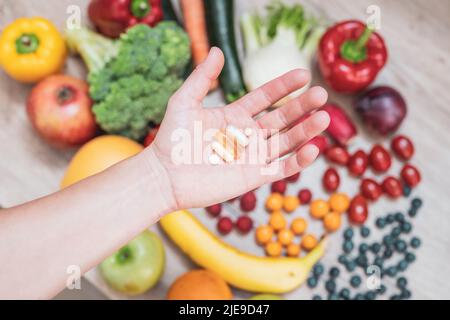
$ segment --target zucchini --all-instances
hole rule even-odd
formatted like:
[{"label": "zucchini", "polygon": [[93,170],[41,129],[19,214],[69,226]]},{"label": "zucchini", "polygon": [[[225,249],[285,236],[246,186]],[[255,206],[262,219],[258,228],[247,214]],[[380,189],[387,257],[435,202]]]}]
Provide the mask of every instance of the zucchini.
[{"label": "zucchini", "polygon": [[222,71],[219,77],[220,84],[224,93],[225,98],[229,103],[244,95],[246,91],[242,75],[236,44],[234,29],[234,0],[204,0],[207,27],[210,45],[219,47],[223,51],[225,58],[225,63]]}]

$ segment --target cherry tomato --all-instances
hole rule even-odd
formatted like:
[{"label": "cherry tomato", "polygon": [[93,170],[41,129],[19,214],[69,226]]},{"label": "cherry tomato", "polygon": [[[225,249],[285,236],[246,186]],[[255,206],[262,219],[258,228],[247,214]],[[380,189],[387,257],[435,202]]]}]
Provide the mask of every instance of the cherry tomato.
[{"label": "cherry tomato", "polygon": [[325,171],[322,181],[324,187],[328,192],[332,192],[337,190],[340,184],[340,178],[338,173],[335,168],[330,168]]},{"label": "cherry tomato", "polygon": [[333,146],[329,148],[328,148],[325,154],[326,157],[330,162],[341,165],[347,165],[348,162],[350,158],[348,151],[344,148],[340,146]]},{"label": "cherry tomato", "polygon": [[146,147],[150,145],[156,137],[156,135],[159,129],[159,125],[158,125],[151,129],[150,129],[147,135],[144,140],[144,147]]},{"label": "cherry tomato", "polygon": [[287,186],[287,182],[284,180],[278,180],[280,181],[276,181],[271,184],[271,192],[273,193],[277,193],[284,194],[286,190]]},{"label": "cherry tomato", "polygon": [[389,154],[385,148],[380,145],[375,145],[372,149],[369,156],[370,163],[373,169],[377,172],[385,172],[390,168],[391,164],[392,163],[390,154]]},{"label": "cherry tomato", "polygon": [[249,212],[255,209],[256,205],[256,196],[254,192],[252,191],[250,191],[241,196],[240,201],[240,206],[241,210],[245,212]]},{"label": "cherry tomato", "polygon": [[407,164],[402,168],[401,172],[401,176],[406,185],[407,185],[412,188],[416,186],[421,180],[421,175],[417,168],[409,164]]},{"label": "cherry tomato", "polygon": [[358,150],[351,156],[349,160],[347,165],[350,172],[352,174],[356,176],[360,176],[364,173],[367,168],[368,164],[368,157],[366,153],[362,150]]},{"label": "cherry tomato", "polygon": [[238,218],[236,222],[236,227],[240,233],[245,234],[249,232],[253,227],[253,220],[247,215],[243,215]]},{"label": "cherry tomato", "polygon": [[411,140],[407,137],[403,135],[399,135],[395,137],[394,137],[391,143],[391,147],[395,154],[401,159],[406,161],[407,160],[411,159],[415,151],[414,146]]},{"label": "cherry tomato", "polygon": [[228,217],[222,217],[218,220],[217,227],[218,231],[222,234],[225,235],[231,232],[232,228],[233,228],[233,224],[232,220]]},{"label": "cherry tomato", "polygon": [[367,199],[374,201],[378,200],[378,199],[382,194],[383,191],[380,185],[375,181],[372,179],[366,178],[361,181],[360,190],[361,194]]},{"label": "cherry tomato", "polygon": [[295,174],[286,178],[285,177],[285,181],[290,182],[288,183],[293,183],[297,182],[300,177],[300,172],[299,172]]},{"label": "cherry tomato", "polygon": [[222,208],[222,206],[219,202],[218,204],[214,204],[210,206],[206,207],[206,210],[211,216],[216,217],[220,215]]},{"label": "cherry tomato", "polygon": [[401,196],[402,194],[402,189],[403,191],[402,185],[399,179],[395,178],[396,177],[389,176],[383,180],[382,185],[383,190],[389,197],[393,198],[397,198]]},{"label": "cherry tomato", "polygon": [[312,198],[312,194],[310,190],[308,189],[301,189],[298,193],[298,197],[300,201],[300,204],[306,204],[310,203],[310,202]]},{"label": "cherry tomato", "polygon": [[352,200],[348,211],[348,215],[350,222],[357,224],[363,224],[366,220],[368,216],[368,208],[366,199],[362,196],[360,195],[356,195]]}]

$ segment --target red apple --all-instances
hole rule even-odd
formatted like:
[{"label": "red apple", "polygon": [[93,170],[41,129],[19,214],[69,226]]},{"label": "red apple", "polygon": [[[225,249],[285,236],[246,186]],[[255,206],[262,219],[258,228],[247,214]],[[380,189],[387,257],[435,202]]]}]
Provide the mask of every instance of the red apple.
[{"label": "red apple", "polygon": [[27,109],[28,115],[34,127],[44,139],[57,146],[74,146],[82,144],[94,137],[97,128],[94,116],[91,109],[92,101],[89,95],[87,83],[82,80],[63,75],[54,75],[46,78],[37,84],[32,90],[27,101]]}]

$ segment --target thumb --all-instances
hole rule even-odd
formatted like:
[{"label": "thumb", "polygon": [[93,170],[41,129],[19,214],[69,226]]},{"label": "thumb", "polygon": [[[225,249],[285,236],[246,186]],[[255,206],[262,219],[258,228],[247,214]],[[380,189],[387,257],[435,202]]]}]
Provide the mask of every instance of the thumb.
[{"label": "thumb", "polygon": [[210,50],[208,55],[202,63],[198,65],[174,95],[175,100],[181,99],[181,105],[183,105],[191,107],[199,104],[204,99],[212,85],[219,75],[224,65],[224,56],[221,50],[217,47],[212,47]]}]

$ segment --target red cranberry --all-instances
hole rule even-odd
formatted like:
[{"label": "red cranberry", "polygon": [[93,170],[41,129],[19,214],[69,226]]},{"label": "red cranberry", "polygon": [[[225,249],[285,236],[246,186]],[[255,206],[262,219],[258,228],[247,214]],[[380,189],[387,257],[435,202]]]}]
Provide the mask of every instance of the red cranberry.
[{"label": "red cranberry", "polygon": [[323,176],[322,181],[324,187],[328,192],[332,192],[337,190],[340,184],[340,178],[338,173],[335,168],[330,168],[325,171],[325,172]]},{"label": "red cranberry", "polygon": [[350,156],[348,152],[345,148],[338,146],[333,146],[329,148],[328,148],[325,154],[327,159],[331,162],[337,164],[341,165],[345,165],[348,163]]},{"label": "red cranberry", "polygon": [[220,215],[222,208],[222,206],[219,202],[218,204],[214,204],[210,206],[206,207],[206,210],[211,216],[216,217]]},{"label": "red cranberry", "polygon": [[366,199],[362,196],[361,195],[357,195],[351,201],[348,213],[349,220],[353,223],[358,224],[363,224],[366,220],[368,216],[368,208]]},{"label": "red cranberry", "polygon": [[401,172],[401,176],[403,180],[408,186],[412,188],[416,186],[421,180],[421,176],[420,173],[417,168],[409,164],[407,164],[402,168]]},{"label": "red cranberry", "polygon": [[276,181],[271,184],[271,192],[273,193],[277,193],[284,194],[286,190],[287,186],[287,184],[285,180],[278,180],[280,181]]},{"label": "red cranberry", "polygon": [[393,198],[397,198],[402,195],[402,186],[401,182],[397,178],[390,176],[386,178],[385,178],[382,184],[383,191],[390,197]]},{"label": "red cranberry", "polygon": [[403,135],[399,135],[395,137],[394,137],[391,143],[391,147],[395,154],[401,159],[405,161],[411,159],[415,151],[414,146],[411,140],[407,137]]},{"label": "red cranberry", "polygon": [[245,212],[249,212],[255,209],[256,205],[256,196],[254,192],[252,191],[250,191],[241,196],[240,201],[240,206],[241,210]]},{"label": "red cranberry", "polygon": [[312,198],[312,194],[310,190],[308,189],[301,189],[298,194],[298,198],[299,198],[301,204],[306,204],[310,203],[310,202]]},{"label": "red cranberry", "polygon": [[382,188],[375,180],[366,178],[361,181],[360,190],[361,194],[366,198],[370,200],[376,201],[380,197],[382,193]]},{"label": "red cranberry", "polygon": [[236,227],[238,230],[240,232],[244,234],[248,233],[252,228],[253,226],[253,221],[250,217],[246,215],[243,215],[239,217],[236,222]]},{"label": "red cranberry", "polygon": [[352,174],[356,176],[360,176],[364,173],[367,168],[368,164],[368,157],[364,151],[362,150],[358,150],[351,156],[349,160],[347,165],[350,172]]},{"label": "red cranberry", "polygon": [[300,176],[300,172],[297,173],[286,178],[284,179],[289,183],[293,183],[297,182]]},{"label": "red cranberry", "polygon": [[220,233],[224,235],[230,233],[233,227],[233,223],[231,219],[228,217],[222,217],[218,220],[217,224],[217,228]]}]

